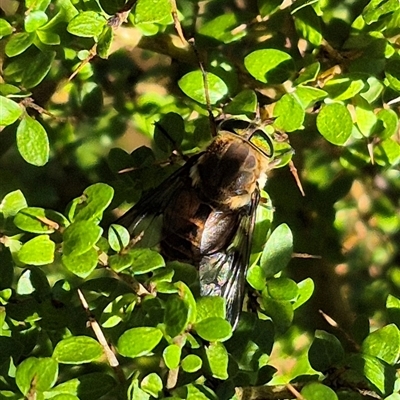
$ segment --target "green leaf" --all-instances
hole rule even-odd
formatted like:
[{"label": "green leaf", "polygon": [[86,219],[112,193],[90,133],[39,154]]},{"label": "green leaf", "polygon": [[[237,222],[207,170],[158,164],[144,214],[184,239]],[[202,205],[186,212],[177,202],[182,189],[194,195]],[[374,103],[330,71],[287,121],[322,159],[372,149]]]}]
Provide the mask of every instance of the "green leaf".
[{"label": "green leaf", "polygon": [[343,359],[344,355],[344,351],[342,346],[339,340],[335,336],[331,334],[321,330],[317,330],[315,333],[315,337],[313,341],[309,350],[309,360],[312,367],[313,368],[318,371],[325,372]]},{"label": "green leaf", "polygon": [[265,17],[277,11],[282,2],[282,0],[257,0],[257,3],[261,17]]},{"label": "green leaf", "polygon": [[296,89],[296,91],[292,93],[292,95],[302,107],[304,110],[312,106],[317,102],[327,97],[327,93],[323,90],[312,87],[299,85]]},{"label": "green leaf", "polygon": [[5,218],[13,217],[22,209],[27,207],[27,203],[25,198],[23,194],[20,190],[16,190],[7,194],[3,199],[0,204],[0,213],[2,213]]},{"label": "green leaf", "polygon": [[109,228],[108,235],[108,239],[110,246],[113,250],[118,252],[122,250],[123,248],[127,247],[130,241],[130,235],[127,229],[124,227],[120,225],[115,224],[111,224]]},{"label": "green leaf", "polygon": [[13,31],[13,29],[9,22],[4,19],[1,18],[0,21],[0,39],[11,34]]},{"label": "green leaf", "polygon": [[399,122],[397,114],[393,110],[389,109],[381,109],[377,114],[378,123],[381,123],[382,125],[381,129],[376,133],[381,139],[385,139],[389,138],[394,135],[397,131]]},{"label": "green leaf", "polygon": [[345,106],[339,103],[334,103],[325,105],[322,107],[317,117],[317,127],[322,136],[331,143],[340,146],[344,145],[351,135],[353,126],[351,115]]},{"label": "green leaf", "polygon": [[148,394],[139,387],[139,384],[137,379],[133,379],[132,383],[130,385],[130,393],[131,393],[129,397],[130,400],[150,400],[150,395]]},{"label": "green leaf", "polygon": [[194,266],[190,264],[184,263],[177,261],[173,261],[171,262],[167,262],[167,267],[172,269],[174,273],[173,276],[175,282],[181,281],[190,286],[197,281],[198,277],[198,272]]},{"label": "green leaf", "polygon": [[17,86],[9,84],[4,83],[0,83],[0,93],[4,96],[12,95],[14,94],[18,94],[21,92],[19,88]]},{"label": "green leaf", "polygon": [[293,305],[294,310],[298,308],[306,302],[312,295],[314,291],[314,287],[315,287],[313,280],[310,278],[306,278],[306,279],[302,281],[297,284],[299,292],[299,296],[298,297]]},{"label": "green leaf", "polygon": [[169,296],[165,306],[164,322],[166,327],[166,333],[173,338],[181,334],[186,329],[189,322],[189,310],[186,304],[180,297],[175,295]]},{"label": "green leaf", "polygon": [[304,84],[315,81],[317,78],[320,71],[320,64],[319,62],[315,62],[306,66],[300,71],[299,76],[294,82],[294,85],[299,85]]},{"label": "green leaf", "polygon": [[64,216],[57,212],[50,210],[46,210],[42,208],[32,207],[27,207],[19,210],[14,219],[14,224],[20,229],[27,232],[35,233],[39,234],[46,233],[50,234],[55,232],[56,228],[60,225],[64,226],[67,222]]},{"label": "green leaf", "polygon": [[291,301],[297,298],[298,292],[298,288],[295,282],[288,278],[280,277],[278,278],[274,278],[267,281],[266,288],[268,292],[269,296],[277,300],[284,300]]},{"label": "green leaf", "polygon": [[[183,92],[189,97],[201,104],[207,104],[205,95],[205,91],[203,77],[202,72],[199,70],[190,72],[185,75],[178,81],[178,85]],[[216,75],[209,72],[206,76],[208,85],[208,91],[211,105],[216,103],[226,96],[228,92],[228,88],[224,81]]]},{"label": "green leaf", "polygon": [[400,333],[398,328],[394,324],[390,324],[379,329],[369,334],[362,344],[362,349],[363,353],[376,357],[392,365],[397,361],[400,355]]},{"label": "green leaf", "polygon": [[34,32],[42,26],[46,24],[48,20],[48,18],[45,12],[41,11],[32,11],[28,13],[28,14],[25,18],[25,31],[29,33]]},{"label": "green leaf", "polygon": [[225,319],[226,313],[225,302],[223,298],[218,296],[209,296],[207,297],[201,297],[197,299],[197,316],[196,321],[199,322],[211,317],[215,317]]},{"label": "green leaf", "polygon": [[150,374],[144,377],[140,384],[141,389],[145,391],[147,393],[156,398],[158,398],[160,395],[163,388],[163,383],[159,375],[155,373],[150,373]]},{"label": "green leaf", "polygon": [[31,46],[35,37],[35,33],[21,32],[12,35],[8,41],[5,47],[5,52],[8,57],[13,57],[18,55],[22,53]]},{"label": "green leaf", "polygon": [[97,45],[97,53],[101,58],[106,59],[108,58],[111,46],[113,42],[113,31],[111,27],[107,25],[105,26],[104,26],[103,30],[99,37]]},{"label": "green leaf", "polygon": [[132,265],[130,270],[134,275],[138,275],[146,273],[160,268],[165,267],[165,262],[162,256],[156,251],[148,249],[133,249],[128,252],[132,258]]},{"label": "green leaf", "polygon": [[30,164],[37,166],[42,166],[46,164],[49,158],[49,142],[46,131],[40,123],[27,115],[26,114],[21,121],[17,129],[17,146],[20,153],[24,160]]},{"label": "green leaf", "polygon": [[224,345],[220,342],[210,343],[209,347],[205,347],[208,363],[213,377],[218,379],[225,380],[229,378],[228,369],[228,361],[229,363],[228,353]]},{"label": "green leaf", "polygon": [[285,332],[289,328],[292,323],[294,315],[293,308],[291,302],[282,300],[275,300],[264,294],[264,290],[262,298],[262,309],[266,315],[270,317],[273,321],[277,331],[281,333]]},{"label": "green leaf", "polygon": [[199,356],[192,354],[190,354],[184,358],[181,363],[181,366],[184,372],[193,373],[199,370],[202,366],[202,360]]},{"label": "green leaf", "polygon": [[318,17],[314,9],[310,5],[297,10],[294,16],[294,20],[296,29],[300,36],[309,42],[316,47],[320,46],[322,42],[323,38],[322,33],[321,35],[322,30],[320,21],[322,20]]},{"label": "green leaf", "polygon": [[266,276],[264,271],[260,266],[256,265],[253,265],[248,269],[246,277],[247,281],[254,289],[262,291],[265,287],[266,283]]},{"label": "green leaf", "polygon": [[164,349],[163,354],[163,358],[166,365],[170,370],[172,370],[178,367],[180,362],[181,354],[181,349],[178,345],[174,344],[171,344]]},{"label": "green leaf", "polygon": [[54,260],[55,244],[48,235],[40,235],[24,243],[22,247],[18,253],[18,258],[22,263],[32,265],[44,265],[52,263]]},{"label": "green leaf", "polygon": [[[61,383],[48,391],[47,393],[56,396],[76,396],[76,399],[98,399],[110,391],[116,384],[115,380],[108,374],[97,372],[93,372],[95,373],[80,374],[78,378],[71,379]],[[53,400],[58,399],[57,397],[49,397]],[[68,397],[64,400],[70,400]]]},{"label": "green leaf", "polygon": [[353,74],[345,77],[334,78],[325,83],[324,89],[329,95],[332,100],[342,101],[350,99],[354,97],[365,88],[366,84],[363,79],[359,79],[357,75]]},{"label": "green leaf", "polygon": [[24,71],[22,78],[22,82],[25,88],[32,88],[37,86],[47,75],[52,65],[56,55],[56,52],[45,52],[39,51],[32,60],[29,65]]},{"label": "green leaf", "polygon": [[238,13],[225,13],[209,21],[202,26],[200,28],[198,32],[202,35],[206,36],[224,43],[230,43],[245,37],[247,33],[247,29],[237,29],[242,22],[243,18],[239,18],[240,14]]},{"label": "green leaf", "polygon": [[104,308],[103,312],[99,321],[104,328],[111,328],[117,325],[122,321],[129,320],[133,312],[138,301],[138,297],[132,293],[126,293],[123,295],[117,296],[114,300],[108,303],[108,305]]},{"label": "green leaf", "polygon": [[397,0],[373,0],[368,3],[364,9],[362,14],[365,22],[369,25],[379,20],[382,16],[395,11],[399,9],[399,5]]},{"label": "green leaf", "polygon": [[102,233],[102,229],[93,222],[91,221],[79,221],[74,223],[67,227],[64,233],[63,253],[67,256],[77,256],[81,255],[86,252],[94,246],[99,239]]},{"label": "green leaf", "polygon": [[93,11],[84,11],[75,16],[69,23],[67,27],[67,31],[72,34],[81,37],[95,37],[99,36],[102,32],[106,22],[105,18],[98,13]]},{"label": "green leaf", "polygon": [[100,221],[102,217],[104,211],[110,204],[114,194],[114,189],[110,186],[106,184],[102,183],[97,183],[90,186],[84,190],[83,195],[79,198],[77,200],[76,208],[73,210],[72,217],[74,221],[84,220],[85,221],[89,220]]},{"label": "green leaf", "polygon": [[18,280],[16,290],[17,294],[22,295],[27,295],[31,294],[35,291],[35,287],[33,283],[34,277],[34,269],[26,269],[21,275]]},{"label": "green leaf", "polygon": [[396,374],[396,369],[375,357],[365,354],[355,354],[349,358],[347,364],[370,382],[378,393],[383,395],[384,397],[389,394],[393,393]]},{"label": "green leaf", "polygon": [[154,0],[150,2],[145,0],[139,0],[135,7],[135,24],[151,24],[156,23],[166,25],[173,23],[171,4],[169,0]]},{"label": "green leaf", "polygon": [[21,115],[22,111],[21,107],[17,103],[12,100],[2,96],[0,96],[0,126],[5,126],[10,125],[16,121]]},{"label": "green leaf", "polygon": [[279,84],[284,82],[289,79],[294,70],[294,64],[290,55],[282,51],[274,49],[265,49],[261,50],[256,50],[245,57],[244,64],[249,73],[256,79],[264,83],[275,84]]},{"label": "green leaf", "polygon": [[137,328],[133,328],[128,330],[121,335],[118,341],[118,345],[117,345],[119,353],[124,356],[133,358],[143,356],[149,354],[154,348],[161,340],[163,336],[162,332],[158,328],[148,327],[141,327]]},{"label": "green leaf", "polygon": [[133,261],[133,258],[131,254],[127,253],[123,254],[117,254],[109,256],[108,261],[110,268],[116,272],[120,272],[128,268],[132,265]]},{"label": "green leaf", "polygon": [[386,306],[389,317],[391,322],[395,323],[398,328],[400,327],[400,300],[394,296],[389,294],[386,301]]},{"label": "green leaf", "polygon": [[69,394],[59,394],[53,397],[52,396],[52,400],[81,400],[77,396]]},{"label": "green leaf", "polygon": [[48,45],[59,45],[61,42],[60,36],[57,34],[49,31],[41,30],[37,30],[36,34],[38,38],[43,44]]},{"label": "green leaf", "polygon": [[254,254],[259,253],[263,250],[265,243],[270,231],[273,218],[274,210],[269,195],[265,191],[261,191],[261,197],[265,200],[265,204],[263,203],[257,208],[256,213],[256,223],[254,229],[252,241],[252,246],[251,253]]},{"label": "green leaf", "polygon": [[318,382],[311,382],[304,387],[301,391],[301,395],[303,396],[304,400],[338,400],[336,393],[330,388]]},{"label": "green leaf", "polygon": [[198,335],[202,338],[209,341],[224,341],[228,339],[232,336],[232,328],[228,321],[222,318],[214,317],[209,317],[211,318],[204,319],[199,322],[195,324],[195,329]]},{"label": "green leaf", "polygon": [[237,115],[254,115],[257,110],[257,96],[253,90],[248,89],[242,91],[235,96],[224,108],[224,112],[228,114]]},{"label": "green leaf", "polygon": [[96,267],[98,263],[98,253],[94,248],[90,248],[89,250],[83,253],[78,255],[74,253],[67,255],[63,254],[61,259],[64,266],[70,271],[81,278],[85,278],[89,276],[93,271]]},{"label": "green leaf", "polygon": [[389,138],[378,143],[374,148],[374,158],[376,163],[385,167],[392,167],[400,162],[400,144],[396,141]]},{"label": "green leaf", "polygon": [[42,11],[46,11],[47,7],[50,5],[51,1],[52,0],[25,0],[25,4],[26,8],[33,11],[38,11],[36,10]]},{"label": "green leaf", "polygon": [[82,364],[92,362],[97,360],[103,356],[103,347],[94,339],[87,336],[72,336],[58,342],[53,353],[53,358],[60,363],[67,364]]},{"label": "green leaf", "polygon": [[260,261],[260,265],[263,269],[267,278],[271,278],[278,272],[284,269],[291,259],[293,251],[293,236],[289,227],[285,224],[281,224],[274,230],[265,245]]},{"label": "green leaf", "polygon": [[284,94],[275,104],[273,112],[274,117],[278,118],[274,122],[274,124],[277,128],[286,132],[290,132],[304,128],[303,127],[303,123],[305,115],[304,109],[301,105],[292,94]]},{"label": "green leaf", "polygon": [[196,301],[189,287],[183,282],[179,281],[174,284],[174,285],[178,290],[179,295],[185,304],[188,310],[188,323],[192,323],[196,322],[197,314],[197,310]]},{"label": "green leaf", "polygon": [[190,384],[186,386],[187,390],[187,394],[186,399],[201,400],[213,400],[217,399],[217,397],[207,386],[198,384]]},{"label": "green leaf", "polygon": [[182,141],[185,135],[185,131],[184,122],[181,116],[172,112],[165,115],[156,123],[153,138],[156,145],[159,149],[168,154],[172,153],[175,150],[180,149]]},{"label": "green leaf", "polygon": [[355,106],[356,122],[358,127],[360,131],[365,137],[369,137],[373,133],[373,129],[377,121],[377,117],[374,112],[373,108],[364,98],[360,96],[356,96],[354,100]]},{"label": "green leaf", "polygon": [[380,97],[384,87],[383,83],[381,81],[374,77],[370,76],[367,80],[368,88],[360,93],[360,97],[361,96],[371,104],[372,103]]},{"label": "green leaf", "polygon": [[58,375],[58,363],[52,358],[41,358],[31,357],[26,359],[20,364],[17,367],[15,375],[16,384],[23,394],[27,396],[33,384],[36,392],[36,390],[41,392],[46,391],[52,387],[55,383]]}]

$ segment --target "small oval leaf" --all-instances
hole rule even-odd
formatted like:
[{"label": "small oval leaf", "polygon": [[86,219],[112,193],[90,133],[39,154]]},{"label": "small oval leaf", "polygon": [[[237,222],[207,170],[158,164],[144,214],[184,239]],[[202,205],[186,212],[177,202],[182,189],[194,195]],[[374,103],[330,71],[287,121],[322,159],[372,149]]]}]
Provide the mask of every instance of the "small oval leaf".
[{"label": "small oval leaf", "polygon": [[18,253],[18,258],[22,263],[32,265],[44,265],[52,263],[54,260],[55,244],[48,235],[41,235],[34,238],[23,244],[23,245]]},{"label": "small oval leaf", "polygon": [[352,132],[353,125],[351,116],[345,105],[338,103],[331,104],[328,104],[323,106],[317,117],[317,128],[324,138],[333,144],[341,146],[348,140]]},{"label": "small oval leaf", "polygon": [[49,142],[47,134],[44,128],[39,122],[28,116],[25,116],[20,123],[17,129],[17,146],[20,153],[26,162],[36,166],[42,166],[46,164],[49,158]]},{"label": "small oval leaf", "polygon": [[143,356],[149,354],[154,348],[159,343],[163,336],[162,332],[158,328],[148,327],[140,327],[138,328],[134,328],[127,331],[122,334],[118,341],[118,350],[120,354],[124,356],[133,358]]},{"label": "small oval leaf", "polygon": [[98,360],[103,354],[103,347],[94,339],[87,336],[72,336],[57,343],[53,353],[53,358],[60,363],[69,364],[80,364],[87,363]]},{"label": "small oval leaf", "polygon": [[87,252],[90,248],[94,246],[99,239],[102,233],[102,229],[93,222],[91,221],[79,221],[75,222],[65,229],[64,236],[63,251],[65,255],[70,256],[70,255],[77,256],[81,255]]},{"label": "small oval leaf", "polygon": [[[204,85],[202,71],[198,70],[190,72],[182,77],[178,82],[180,89],[189,97],[201,104],[207,104]],[[214,104],[221,100],[228,92],[228,88],[224,81],[216,75],[211,73],[207,73],[208,93],[209,93],[210,103]]]},{"label": "small oval leaf", "polygon": [[22,110],[20,106],[15,102],[12,100],[2,96],[0,96],[0,112],[1,110],[0,119],[0,126],[5,126],[10,125],[16,121],[21,115],[22,114]]},{"label": "small oval leaf", "polygon": [[202,338],[209,341],[224,341],[228,339],[232,336],[232,328],[228,321],[224,319],[216,317],[212,317],[203,320],[195,324],[195,329],[198,335]]},{"label": "small oval leaf", "polygon": [[69,23],[67,28],[68,32],[74,35],[82,37],[95,37],[100,35],[106,22],[105,18],[98,13],[93,11],[85,11],[75,16]]},{"label": "small oval leaf", "polygon": [[274,230],[265,245],[260,261],[260,265],[263,269],[267,278],[271,278],[277,273],[286,267],[292,257],[293,249],[293,236],[289,227],[285,224],[281,224]]},{"label": "small oval leaf", "polygon": [[290,77],[294,69],[294,64],[291,56],[288,54],[282,51],[274,49],[263,49],[261,50],[256,50],[245,57],[244,64],[249,73],[256,79],[264,83],[277,84],[283,83],[285,81]]},{"label": "small oval leaf", "polygon": [[24,395],[27,395],[32,386],[33,381],[35,385],[35,390],[42,392],[46,391],[52,387],[55,383],[58,375],[58,364],[56,360],[52,358],[41,358],[31,357],[24,360],[17,368],[15,375],[16,383],[18,387]]}]

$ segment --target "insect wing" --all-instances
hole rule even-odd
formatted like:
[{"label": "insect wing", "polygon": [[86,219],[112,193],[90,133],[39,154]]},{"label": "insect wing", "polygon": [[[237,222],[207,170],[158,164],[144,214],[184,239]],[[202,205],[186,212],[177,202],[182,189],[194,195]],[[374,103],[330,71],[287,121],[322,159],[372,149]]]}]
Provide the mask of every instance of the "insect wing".
[{"label": "insect wing", "polygon": [[233,327],[235,328],[239,320],[244,298],[245,278],[250,256],[252,234],[254,229],[256,211],[260,196],[258,189],[253,194],[250,204],[242,209],[243,214],[241,217],[231,243],[229,247],[224,251],[217,252],[203,257],[199,265],[201,296],[220,296],[224,298],[226,303],[226,317]]},{"label": "insect wing", "polygon": [[132,239],[140,239],[135,246],[140,247],[152,247],[158,244],[161,240],[161,236],[163,220],[163,213],[166,208],[173,197],[179,195],[179,192],[187,183],[192,165],[197,161],[200,154],[190,158],[185,165],[180,168],[157,187],[151,190],[146,194],[129,210],[114,223],[127,227]]}]

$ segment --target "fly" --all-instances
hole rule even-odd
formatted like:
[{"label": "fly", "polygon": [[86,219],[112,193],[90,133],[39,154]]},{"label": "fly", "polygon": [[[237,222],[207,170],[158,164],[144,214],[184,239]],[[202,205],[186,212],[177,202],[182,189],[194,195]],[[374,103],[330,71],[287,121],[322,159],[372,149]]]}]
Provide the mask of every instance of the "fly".
[{"label": "fly", "polygon": [[[256,211],[260,198],[260,191],[266,184],[268,172],[279,164],[279,158],[274,158],[273,142],[262,126],[251,122],[238,120],[227,120],[221,124],[217,135],[205,151],[192,157],[180,168],[162,183],[142,197],[140,201],[115,222],[126,227],[132,239],[151,230],[152,225],[158,225],[160,236],[154,241],[159,244],[162,255],[169,260],[177,260],[190,263],[199,269],[201,296],[222,296],[226,303],[226,317],[233,327],[237,325],[243,305],[246,272],[249,262],[252,236],[254,228]],[[228,130],[223,127],[229,124],[234,125]]]}]

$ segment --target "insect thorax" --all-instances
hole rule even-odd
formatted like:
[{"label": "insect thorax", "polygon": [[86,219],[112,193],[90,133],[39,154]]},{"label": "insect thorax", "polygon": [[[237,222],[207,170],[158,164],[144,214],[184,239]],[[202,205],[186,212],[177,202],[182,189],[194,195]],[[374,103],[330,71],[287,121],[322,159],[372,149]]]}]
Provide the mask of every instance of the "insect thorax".
[{"label": "insect thorax", "polygon": [[205,199],[218,205],[224,205],[231,209],[240,208],[250,203],[252,195],[257,188],[263,188],[266,182],[269,160],[259,152],[245,140],[237,135],[227,131],[221,131],[192,168],[190,174],[193,184],[200,192]]}]

